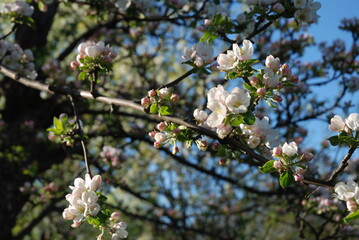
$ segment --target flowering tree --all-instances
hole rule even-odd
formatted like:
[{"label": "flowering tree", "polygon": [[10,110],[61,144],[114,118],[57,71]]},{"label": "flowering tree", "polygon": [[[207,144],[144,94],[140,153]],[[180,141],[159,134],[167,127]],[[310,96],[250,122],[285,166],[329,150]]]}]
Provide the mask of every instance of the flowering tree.
[{"label": "flowering tree", "polygon": [[[86,237],[101,239],[277,239],[357,239],[356,221],[359,217],[359,188],[356,182],[358,165],[353,156],[359,145],[359,115],[355,111],[358,102],[350,98],[359,88],[358,57],[359,19],[344,19],[339,27],[352,36],[352,45],[348,47],[341,41],[316,44],[312,36],[304,32],[307,26],[320,20],[317,12],[321,3],[310,0],[258,0],[236,1],[204,0],[199,1],[97,0],[30,0],[0,3],[0,15],[2,22],[0,48],[0,132],[1,186],[5,194],[1,206],[1,239],[82,239]],[[306,146],[306,138],[313,138],[307,129],[311,120],[325,121],[331,136],[316,136],[316,146]],[[324,56],[321,61],[306,63],[300,61],[306,47],[319,47]],[[339,94],[323,101],[315,95],[335,83]]]}]

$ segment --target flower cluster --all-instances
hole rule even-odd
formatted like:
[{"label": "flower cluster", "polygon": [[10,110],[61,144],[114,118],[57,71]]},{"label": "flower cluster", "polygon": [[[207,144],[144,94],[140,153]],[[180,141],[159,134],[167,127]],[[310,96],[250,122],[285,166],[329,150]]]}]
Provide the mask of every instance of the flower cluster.
[{"label": "flower cluster", "polygon": [[26,16],[30,16],[33,14],[34,10],[34,8],[27,3],[23,1],[16,1],[12,3],[1,3],[0,6],[0,14],[5,14],[14,13],[18,15]]},{"label": "flower cluster", "polygon": [[104,162],[110,162],[113,167],[114,167],[118,166],[122,157],[122,153],[120,149],[115,148],[111,146],[103,146],[103,148],[101,152],[100,151],[100,156],[101,156]]},{"label": "flower cluster", "polygon": [[217,133],[221,139],[225,137],[233,130],[230,124],[226,123],[225,119],[230,115],[234,116],[239,114],[246,113],[250,104],[251,99],[250,94],[246,91],[236,87],[230,92],[224,90],[223,85],[219,85],[210,89],[207,95],[208,102],[206,107],[212,111],[209,116],[204,111],[196,109],[194,112],[194,116],[198,123],[207,126],[211,128],[216,128]]},{"label": "flower cluster", "polygon": [[172,103],[178,102],[179,100],[179,95],[174,93],[170,93],[169,89],[166,87],[158,90],[151,89],[153,90],[148,91],[148,96],[145,97],[141,99],[141,104],[145,109],[148,112],[153,114],[158,113],[161,115],[167,115],[172,114],[172,109],[171,107]]},{"label": "flower cluster", "polygon": [[213,56],[214,52],[213,48],[209,45],[204,43],[198,43],[189,48],[188,47],[184,48],[182,58],[184,61],[194,63],[196,67],[200,67],[212,62],[213,60]]},{"label": "flower cluster", "polygon": [[358,184],[352,181],[348,181],[346,185],[344,182],[340,182],[335,185],[334,190],[338,199],[346,202],[346,204],[348,211],[353,212],[357,211],[359,202],[359,189]]},{"label": "flower cluster", "polygon": [[0,63],[13,70],[31,79],[35,79],[37,76],[37,74],[35,70],[35,66],[33,62],[34,61],[34,57],[32,51],[28,49],[24,50],[17,44],[14,44],[10,42],[5,42],[4,40],[0,40]]},{"label": "flower cluster", "polygon": [[78,54],[75,61],[70,62],[70,67],[73,69],[81,68],[79,69],[84,71],[80,73],[78,77],[80,80],[84,80],[88,78],[89,80],[94,81],[98,80],[91,74],[104,73],[109,73],[112,69],[112,64],[113,60],[117,57],[117,52],[112,48],[108,45],[101,41],[96,43],[92,41],[86,41],[88,42],[81,43],[78,47]]},{"label": "flower cluster", "polygon": [[279,139],[279,134],[277,130],[271,129],[270,130],[269,119],[267,116],[264,117],[260,120],[257,116],[254,125],[240,124],[240,127],[242,131],[246,138],[247,145],[251,148],[256,148],[260,143],[264,143],[265,147],[271,148],[276,145]]},{"label": "flower cluster", "polygon": [[343,132],[350,133],[353,131],[359,132],[359,114],[355,113],[352,113],[343,122],[343,120],[339,115],[335,115],[330,121],[329,130],[336,132]]},{"label": "flower cluster", "polygon": [[222,71],[228,71],[236,68],[238,65],[240,61],[244,61],[249,60],[252,58],[253,54],[253,47],[252,43],[248,40],[243,40],[243,47],[239,48],[238,44],[233,44],[232,47],[233,50],[228,50],[226,54],[221,53],[220,55],[219,53],[217,60],[218,66],[217,68]]},{"label": "flower cluster", "polygon": [[261,167],[258,168],[262,173],[266,173],[279,172],[280,176],[279,181],[280,181],[280,185],[284,188],[296,181],[301,181],[304,179],[303,174],[307,171],[307,167],[301,164],[312,160],[314,156],[311,153],[307,152],[303,154],[298,154],[298,148],[297,143],[293,141],[289,143],[286,142],[281,146],[273,148],[272,152],[272,156],[280,160],[271,160],[267,162]]},{"label": "flower cluster", "polygon": [[319,2],[313,2],[313,0],[292,0],[293,4],[296,9],[294,16],[295,20],[299,22],[300,23],[313,23],[317,21],[319,17],[319,15],[317,15],[317,11],[320,9],[321,5]]},{"label": "flower cluster", "polygon": [[120,239],[127,238],[128,234],[127,230],[126,232],[127,225],[125,222],[121,221],[120,222],[119,213],[117,212],[113,212],[111,215],[110,221],[114,224],[113,225],[110,229],[110,231],[112,234],[112,240],[116,240]]},{"label": "flower cluster", "polygon": [[100,175],[96,175],[92,179],[89,174],[85,174],[85,179],[79,178],[74,179],[74,186],[70,186],[72,193],[66,195],[66,199],[70,204],[63,212],[63,218],[69,220],[73,220],[72,228],[73,227],[75,228],[80,226],[83,220],[87,217],[94,217],[100,212],[101,208],[99,204],[97,203],[98,199],[98,195],[95,193],[102,183],[102,179]]},{"label": "flower cluster", "polygon": [[359,114],[355,113],[351,113],[344,121],[339,115],[335,115],[333,118],[331,118],[329,126],[329,130],[340,133],[336,136],[333,136],[328,139],[333,146],[335,146],[339,144],[344,144],[350,147],[358,147],[359,145]]}]

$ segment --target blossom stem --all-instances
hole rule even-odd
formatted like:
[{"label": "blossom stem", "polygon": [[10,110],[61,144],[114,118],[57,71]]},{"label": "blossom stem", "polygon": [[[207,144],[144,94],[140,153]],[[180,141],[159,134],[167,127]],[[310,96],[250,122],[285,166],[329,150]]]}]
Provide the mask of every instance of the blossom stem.
[{"label": "blossom stem", "polygon": [[334,181],[340,174],[340,173],[344,171],[344,169],[348,166],[348,162],[351,157],[355,151],[357,147],[351,147],[348,152],[345,156],[341,161],[341,162],[337,169],[335,170],[327,181],[330,182]]}]

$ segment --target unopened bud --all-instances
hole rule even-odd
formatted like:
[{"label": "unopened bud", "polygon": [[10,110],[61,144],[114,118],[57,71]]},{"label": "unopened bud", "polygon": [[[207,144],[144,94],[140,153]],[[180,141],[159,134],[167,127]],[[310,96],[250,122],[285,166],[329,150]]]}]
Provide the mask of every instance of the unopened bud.
[{"label": "unopened bud", "polygon": [[144,107],[148,106],[150,103],[151,102],[149,98],[147,97],[145,97],[141,99],[141,105]]},{"label": "unopened bud", "polygon": [[283,168],[283,163],[280,161],[274,161],[273,166],[274,168],[278,170],[282,170]]},{"label": "unopened bud", "polygon": [[170,101],[177,102],[179,101],[179,95],[177,94],[172,94],[170,99],[172,100]]},{"label": "unopened bud", "polygon": [[298,182],[303,180],[304,179],[303,175],[299,174],[295,174],[294,176],[294,180]]},{"label": "unopened bud", "polygon": [[111,218],[115,221],[119,221],[120,219],[120,214],[118,212],[114,212],[111,214]]},{"label": "unopened bud", "polygon": [[212,144],[212,150],[214,151],[218,151],[220,146],[220,143],[216,142]]},{"label": "unopened bud", "polygon": [[199,149],[203,151],[206,151],[208,147],[208,142],[204,140],[197,140],[196,143]]},{"label": "unopened bud", "polygon": [[76,69],[79,67],[79,63],[76,61],[72,61],[70,64],[71,69],[75,70]]},{"label": "unopened bud", "polygon": [[204,25],[207,26],[211,25],[211,20],[209,19],[205,19],[204,21]]},{"label": "unopened bud", "polygon": [[303,154],[302,159],[306,161],[311,161],[314,157],[315,156],[311,153],[307,152]]},{"label": "unopened bud", "polygon": [[148,91],[148,96],[151,97],[155,97],[156,96],[156,92],[153,88],[152,90]]},{"label": "unopened bud", "polygon": [[279,95],[274,95],[273,98],[273,100],[279,103],[283,101],[283,98]]},{"label": "unopened bud", "polygon": [[164,131],[167,126],[168,125],[164,122],[159,122],[161,123],[157,124],[156,128],[160,131]]},{"label": "unopened bud", "polygon": [[178,134],[181,132],[179,128],[175,128],[173,131],[173,133],[177,135]]},{"label": "unopened bud", "polygon": [[179,148],[175,146],[172,148],[172,154],[175,155],[179,152]]},{"label": "unopened bud", "polygon": [[273,156],[280,156],[282,153],[282,149],[280,147],[276,147],[274,148],[273,149]]},{"label": "unopened bud", "polygon": [[258,90],[256,91],[259,96],[261,97],[265,96],[267,92],[265,88],[258,88],[260,89],[256,89]]},{"label": "unopened bud", "polygon": [[285,10],[285,9],[281,3],[276,3],[273,7],[274,12],[278,13],[279,14],[283,13]]},{"label": "unopened bud", "polygon": [[154,138],[157,132],[156,131],[152,131],[147,134],[152,138]]},{"label": "unopened bud", "polygon": [[257,77],[254,77],[250,78],[250,84],[253,86],[255,86],[259,84],[259,79]]},{"label": "unopened bud", "polygon": [[159,90],[159,95],[162,99],[166,98],[169,93],[168,88],[163,88]]}]

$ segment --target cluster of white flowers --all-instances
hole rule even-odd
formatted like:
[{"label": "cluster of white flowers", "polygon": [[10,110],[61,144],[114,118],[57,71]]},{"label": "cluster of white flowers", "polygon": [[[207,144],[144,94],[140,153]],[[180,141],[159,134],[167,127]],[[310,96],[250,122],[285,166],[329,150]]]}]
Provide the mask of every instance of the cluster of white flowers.
[{"label": "cluster of white flowers", "polygon": [[350,212],[354,212],[357,210],[359,202],[359,189],[358,184],[352,181],[348,181],[346,185],[344,182],[340,182],[335,185],[334,190],[338,199],[344,201],[346,201],[347,208]]},{"label": "cluster of white flowers", "polygon": [[272,148],[274,146],[278,144],[279,137],[279,133],[274,129],[270,129],[269,120],[270,119],[266,116],[260,120],[260,119],[256,117],[256,122],[252,125],[239,124],[242,131],[247,137],[247,143],[250,148],[256,148],[260,143],[264,143],[268,148]]},{"label": "cluster of white flowers", "polygon": [[343,122],[343,120],[339,115],[335,115],[330,121],[329,130],[336,132],[345,132],[349,133],[353,131],[359,132],[359,114],[355,113],[352,113]]},{"label": "cluster of white flowers", "polygon": [[125,229],[127,228],[127,224],[124,222],[117,222],[112,228],[113,233],[112,234],[112,240],[116,240],[120,239],[127,238],[128,234],[128,233]]},{"label": "cluster of white flowers", "polygon": [[117,52],[112,48],[111,48],[109,44],[107,45],[102,41],[100,41],[96,43],[92,41],[86,41],[88,42],[81,43],[78,47],[78,54],[76,58],[77,61],[72,61],[71,64],[71,68],[75,69],[79,66],[83,66],[83,62],[82,64],[80,60],[86,57],[96,58],[100,57],[101,58],[106,62],[111,63],[117,56]]},{"label": "cluster of white flowers", "polygon": [[33,14],[34,10],[34,8],[27,3],[23,1],[16,1],[12,3],[0,3],[0,14],[16,13],[20,15],[26,16],[30,16]]},{"label": "cluster of white flowers", "polygon": [[182,58],[185,61],[193,61],[196,66],[200,67],[212,62],[213,58],[214,51],[212,47],[210,45],[203,43],[198,43],[189,48],[188,47],[184,48]]},{"label": "cluster of white flowers", "polygon": [[70,204],[63,212],[63,218],[69,220],[73,220],[73,224],[71,226],[75,228],[81,226],[82,220],[88,216],[96,216],[101,209],[100,205],[97,203],[98,199],[98,195],[96,194],[96,190],[101,186],[102,180],[101,176],[97,175],[91,178],[89,174],[85,174],[85,179],[79,178],[74,179],[74,186],[70,186],[72,193],[66,195],[66,199]]},{"label": "cluster of white flowers", "polygon": [[321,6],[322,5],[318,2],[313,2],[313,0],[292,0],[293,3],[295,8],[297,9],[294,15],[294,18],[300,23],[312,23],[317,21],[319,17],[319,15],[317,15],[317,10],[319,10]]},{"label": "cluster of white flowers", "polygon": [[121,150],[113,147],[111,146],[103,146],[103,148],[101,152],[100,151],[100,156],[101,156],[104,162],[110,162],[113,167],[116,167],[119,163],[120,158],[122,157],[121,154]]},{"label": "cluster of white flowers", "polygon": [[229,124],[224,124],[224,121],[228,114],[247,113],[251,98],[249,92],[248,92],[237,87],[230,92],[224,90],[223,85],[219,85],[209,90],[207,97],[208,99],[207,108],[212,111],[209,115],[202,110],[196,109],[194,112],[194,117],[199,124],[203,124],[208,127],[217,129],[217,133],[220,138],[224,138],[231,132],[232,128]]},{"label": "cluster of white flowers", "polygon": [[242,45],[243,43],[243,47],[239,48],[238,44],[233,44],[232,47],[233,50],[228,50],[226,54],[219,54],[217,60],[217,62],[219,66],[217,68],[222,71],[228,71],[237,67],[240,61],[250,60],[252,58],[253,52],[253,47],[252,43],[248,40],[243,40]]},{"label": "cluster of white flowers", "polygon": [[32,51],[28,49],[24,50],[17,44],[14,44],[10,42],[5,42],[4,40],[0,40],[0,63],[9,68],[31,79],[35,79],[37,76],[37,74],[35,70],[35,66],[33,62],[34,61],[34,57]]}]

